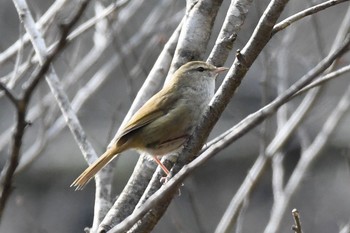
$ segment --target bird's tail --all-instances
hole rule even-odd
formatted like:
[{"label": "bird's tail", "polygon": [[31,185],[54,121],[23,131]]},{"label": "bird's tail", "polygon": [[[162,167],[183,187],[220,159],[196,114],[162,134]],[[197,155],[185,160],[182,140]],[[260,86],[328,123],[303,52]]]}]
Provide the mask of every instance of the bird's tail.
[{"label": "bird's tail", "polygon": [[76,190],[80,190],[83,189],[88,182],[106,165],[115,157],[117,156],[117,155],[120,151],[115,148],[111,148],[107,149],[105,153],[103,154],[80,175],[70,186],[71,187],[76,187]]}]

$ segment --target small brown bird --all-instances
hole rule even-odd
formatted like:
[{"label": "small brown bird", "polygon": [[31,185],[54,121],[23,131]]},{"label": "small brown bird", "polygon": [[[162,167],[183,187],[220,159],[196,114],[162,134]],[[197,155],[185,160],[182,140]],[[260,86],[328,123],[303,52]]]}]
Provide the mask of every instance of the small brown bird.
[{"label": "small brown bird", "polygon": [[95,174],[120,153],[129,149],[133,149],[150,154],[155,161],[163,170],[167,174],[169,173],[168,169],[161,163],[157,156],[161,156],[177,150],[184,144],[193,131],[214,93],[215,83],[215,78],[217,74],[228,69],[224,67],[217,67],[202,61],[193,61],[185,64],[178,69],[173,75],[172,79],[156,94],[152,97],[137,111],[126,125],[120,131],[118,136],[108,149],[71,184],[81,190],[95,175]]}]

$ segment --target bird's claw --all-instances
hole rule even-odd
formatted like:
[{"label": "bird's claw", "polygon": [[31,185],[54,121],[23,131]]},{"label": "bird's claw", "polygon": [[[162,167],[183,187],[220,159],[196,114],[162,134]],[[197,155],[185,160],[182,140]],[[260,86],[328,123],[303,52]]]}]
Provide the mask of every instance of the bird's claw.
[{"label": "bird's claw", "polygon": [[166,175],[164,178],[163,176],[160,180],[160,183],[164,184],[163,185],[167,183],[169,179],[168,178]]}]

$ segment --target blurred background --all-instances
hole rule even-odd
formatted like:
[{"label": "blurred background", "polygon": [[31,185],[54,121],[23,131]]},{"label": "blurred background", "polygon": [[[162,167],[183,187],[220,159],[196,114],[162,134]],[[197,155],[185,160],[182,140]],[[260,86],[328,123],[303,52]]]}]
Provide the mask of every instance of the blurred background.
[{"label": "blurred background", "polygon": [[[54,66],[71,100],[75,105],[79,119],[96,151],[102,153],[119,127],[135,96],[166,42],[185,14],[185,1],[137,0],[128,2],[122,9],[115,11],[78,36],[56,60]],[[32,124],[26,131],[23,144],[20,170],[14,179],[12,194],[6,206],[0,226],[0,232],[81,232],[92,224],[94,192],[94,184],[90,184],[81,192],[68,187],[87,165],[70,132],[67,128],[45,82],[42,82],[31,101],[28,117]],[[209,138],[215,137],[274,99],[282,89],[288,87],[306,73],[328,54],[345,16],[350,9],[347,2],[330,8],[297,22],[275,35],[253,65]],[[213,232],[228,205],[261,151],[261,147],[273,139],[278,128],[276,115],[264,121],[263,129],[261,125],[242,137],[192,174],[184,183],[181,196],[175,198],[170,207],[153,232]],[[294,207],[300,211],[304,232],[338,232],[341,227],[350,222],[350,116],[348,112],[340,121],[318,157],[312,165],[292,198],[282,222],[281,232],[291,232],[293,221],[291,211]],[[350,83],[349,73],[324,84],[317,98],[295,133],[281,149],[285,183],[294,170],[304,146],[310,144],[319,133]],[[269,165],[246,204],[238,225],[237,232],[262,232],[270,218],[271,207],[274,201],[272,189],[272,169]],[[5,58],[0,56],[0,81],[9,83],[12,77],[19,76],[13,85],[14,92],[18,94],[34,67],[27,64],[33,57],[32,46],[25,44],[20,47],[20,56],[16,53]],[[25,32],[12,1],[0,1],[0,50],[2,56]],[[0,94],[0,165],[3,166],[9,155],[12,128],[15,121],[15,109],[5,96]],[[242,48],[248,40],[269,1],[254,1],[226,65],[230,67],[235,56],[235,51]],[[115,196],[121,191],[129,178],[138,158],[137,153],[130,151],[119,157],[115,171],[114,190]],[[61,1],[62,5],[54,16],[48,19],[42,27],[47,45],[53,44],[58,35],[57,23],[65,20],[75,5],[75,1]],[[33,16],[38,20],[58,1],[33,0],[28,3]],[[113,2],[105,0],[91,3],[79,25],[98,15]],[[208,50],[209,55],[231,2],[226,0],[222,5],[216,20]],[[322,1],[290,1],[281,18],[285,18]],[[279,114],[290,117],[306,95],[302,95],[289,102]],[[348,55],[337,61],[337,66],[349,65],[350,57]],[[19,58],[22,65],[16,66]],[[223,80],[219,77],[217,85]]]}]

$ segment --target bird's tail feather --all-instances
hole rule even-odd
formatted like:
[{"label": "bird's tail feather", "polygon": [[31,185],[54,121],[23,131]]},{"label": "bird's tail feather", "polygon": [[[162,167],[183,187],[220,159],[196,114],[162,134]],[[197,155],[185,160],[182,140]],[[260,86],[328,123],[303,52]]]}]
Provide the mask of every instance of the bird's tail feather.
[{"label": "bird's tail feather", "polygon": [[80,190],[83,189],[88,182],[106,165],[120,152],[115,150],[115,148],[110,148],[103,154],[80,175],[70,186],[72,187],[76,187],[76,190]]}]

